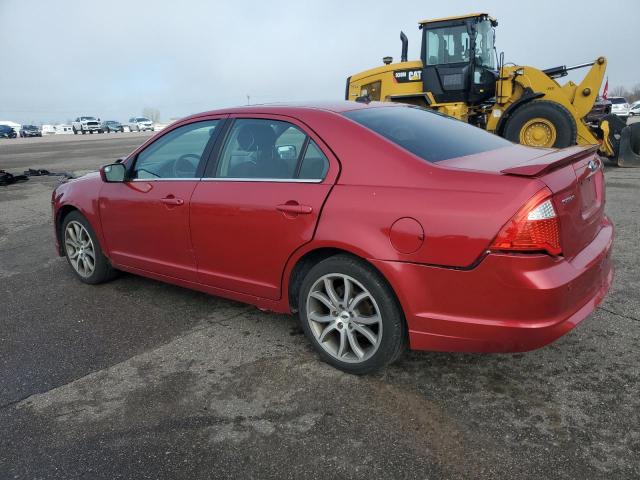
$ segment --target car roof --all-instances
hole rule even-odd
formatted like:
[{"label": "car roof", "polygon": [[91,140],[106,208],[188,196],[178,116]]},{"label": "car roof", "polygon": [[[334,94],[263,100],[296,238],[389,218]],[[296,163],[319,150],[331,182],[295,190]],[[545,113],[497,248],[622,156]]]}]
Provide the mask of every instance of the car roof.
[{"label": "car roof", "polygon": [[381,102],[373,101],[368,103],[348,101],[342,101],[340,102],[298,102],[259,104],[226,108],[214,110],[206,111],[188,116],[184,120],[210,115],[227,114],[269,114],[292,115],[302,115],[306,112],[313,111],[321,111],[335,113],[341,113],[349,111],[371,108],[408,106],[403,104],[388,102]]}]

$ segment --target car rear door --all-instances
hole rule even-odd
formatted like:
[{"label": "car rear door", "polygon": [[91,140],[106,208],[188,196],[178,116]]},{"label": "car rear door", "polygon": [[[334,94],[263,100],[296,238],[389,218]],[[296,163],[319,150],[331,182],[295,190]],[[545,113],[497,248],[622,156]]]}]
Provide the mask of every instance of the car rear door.
[{"label": "car rear door", "polygon": [[281,281],[285,264],[294,251],[312,239],[324,202],[337,177],[339,166],[337,160],[319,138],[302,123],[285,116],[252,115],[251,117],[235,116],[229,126],[225,141],[220,143],[216,160],[209,165],[203,179],[197,186],[191,199],[190,214],[191,234],[200,282],[218,288],[270,299],[280,299]]},{"label": "car rear door", "polygon": [[134,156],[128,169],[129,179],[122,183],[105,183],[101,189],[99,203],[102,226],[110,258],[115,264],[184,280],[197,281],[195,263],[189,235],[189,202],[192,194],[201,177],[207,160],[211,152],[223,120],[214,118],[179,125],[169,130]]}]

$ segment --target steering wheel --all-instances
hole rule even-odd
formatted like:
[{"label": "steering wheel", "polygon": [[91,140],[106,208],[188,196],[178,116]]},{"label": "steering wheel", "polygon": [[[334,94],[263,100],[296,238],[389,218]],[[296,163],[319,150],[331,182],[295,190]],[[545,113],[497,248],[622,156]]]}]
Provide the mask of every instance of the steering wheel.
[{"label": "steering wheel", "polygon": [[188,153],[180,156],[173,164],[173,178],[189,178],[194,176],[201,158],[201,156],[196,154]]}]

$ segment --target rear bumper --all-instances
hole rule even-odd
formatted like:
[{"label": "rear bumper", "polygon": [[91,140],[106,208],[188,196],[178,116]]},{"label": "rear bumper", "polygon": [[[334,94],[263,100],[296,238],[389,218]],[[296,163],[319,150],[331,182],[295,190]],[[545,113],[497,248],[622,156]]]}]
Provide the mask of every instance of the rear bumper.
[{"label": "rear bumper", "polygon": [[468,270],[458,270],[399,262],[373,261],[391,283],[400,298],[408,324],[410,347],[417,350],[473,352],[516,352],[530,350],[544,346],[568,332],[589,315],[606,295],[613,279],[613,269],[610,255],[613,241],[613,227],[607,218],[595,239],[572,260],[541,255],[488,254],[476,268]]}]

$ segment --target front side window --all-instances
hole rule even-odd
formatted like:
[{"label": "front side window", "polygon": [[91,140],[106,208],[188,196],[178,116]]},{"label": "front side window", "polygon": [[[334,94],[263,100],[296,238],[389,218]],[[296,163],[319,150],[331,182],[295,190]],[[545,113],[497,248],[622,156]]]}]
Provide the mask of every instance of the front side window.
[{"label": "front side window", "polygon": [[274,179],[293,179],[300,178],[300,164],[304,158],[310,142],[306,134],[296,126],[284,121],[260,119],[239,119],[234,122],[218,163],[215,176],[219,178],[238,179],[259,179],[263,180]]},{"label": "front side window", "polygon": [[215,141],[219,119],[192,123],[175,129],[161,137],[149,146],[138,155],[133,168],[133,178],[138,179],[195,178],[197,170],[207,146]]},{"label": "front side window", "polygon": [[424,108],[411,106],[379,107],[348,111],[344,115],[365,127],[375,132],[426,161],[435,162],[510,146],[511,142],[469,124]]}]

